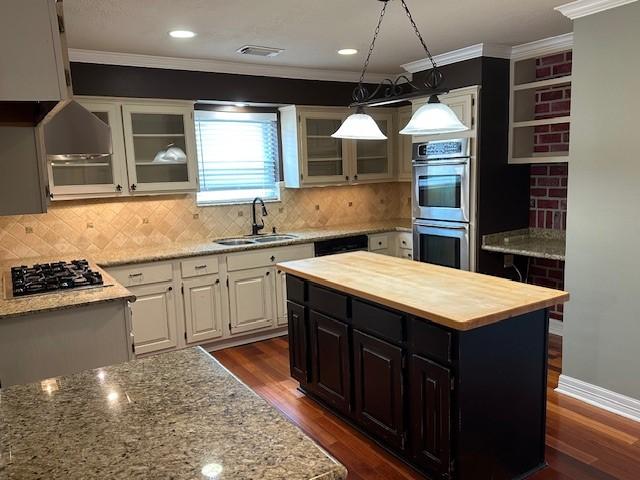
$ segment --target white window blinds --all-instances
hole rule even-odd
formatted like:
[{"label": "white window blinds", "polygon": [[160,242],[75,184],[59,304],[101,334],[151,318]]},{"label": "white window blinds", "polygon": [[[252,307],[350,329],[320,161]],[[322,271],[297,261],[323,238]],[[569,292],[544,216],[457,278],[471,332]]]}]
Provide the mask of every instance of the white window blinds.
[{"label": "white window blinds", "polygon": [[267,200],[279,200],[278,140],[277,117],[275,113],[248,113],[195,111],[195,120],[200,190],[197,195],[198,204],[228,203],[250,201],[257,196]]}]

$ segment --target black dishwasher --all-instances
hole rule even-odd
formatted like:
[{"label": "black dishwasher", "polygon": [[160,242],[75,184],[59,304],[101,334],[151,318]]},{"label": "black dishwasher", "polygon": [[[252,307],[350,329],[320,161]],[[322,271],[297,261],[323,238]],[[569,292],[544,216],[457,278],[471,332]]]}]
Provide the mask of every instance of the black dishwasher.
[{"label": "black dishwasher", "polygon": [[367,235],[357,235],[355,236],[351,236],[318,241],[314,242],[315,252],[315,256],[322,256],[353,251],[368,251],[368,239]]}]

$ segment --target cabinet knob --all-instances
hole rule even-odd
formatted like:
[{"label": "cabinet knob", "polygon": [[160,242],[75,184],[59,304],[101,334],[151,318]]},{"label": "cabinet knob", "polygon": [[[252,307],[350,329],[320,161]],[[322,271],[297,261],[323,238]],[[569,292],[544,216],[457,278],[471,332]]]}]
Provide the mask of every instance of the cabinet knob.
[{"label": "cabinet knob", "polygon": [[349,180],[349,176],[347,176],[349,175],[345,176],[345,179],[348,181]]},{"label": "cabinet knob", "polygon": [[216,279],[215,284],[219,284],[220,282],[220,280],[218,279]]},{"label": "cabinet knob", "polygon": [[270,273],[268,270],[266,273],[266,276],[269,276],[270,274]]},{"label": "cabinet knob", "polygon": [[135,184],[131,184],[130,189],[130,190],[135,191],[137,189],[137,185]]},{"label": "cabinet knob", "polygon": [[354,175],[354,180],[358,180],[358,175]]},{"label": "cabinet knob", "polygon": [[117,192],[121,192],[122,191],[122,187],[119,183],[115,188]]},{"label": "cabinet knob", "polygon": [[167,289],[167,291],[171,292],[173,289],[172,285],[171,287],[170,285]]},{"label": "cabinet knob", "polygon": [[272,262],[275,261],[276,257],[275,256],[271,256],[270,259]]},{"label": "cabinet knob", "polygon": [[378,243],[379,246],[382,246],[382,242],[380,240]]}]

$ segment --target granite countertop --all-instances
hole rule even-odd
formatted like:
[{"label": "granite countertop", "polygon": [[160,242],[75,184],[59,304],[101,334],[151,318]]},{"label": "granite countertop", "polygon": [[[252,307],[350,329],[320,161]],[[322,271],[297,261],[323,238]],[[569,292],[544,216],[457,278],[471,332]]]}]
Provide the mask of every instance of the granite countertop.
[{"label": "granite countertop", "polygon": [[[91,268],[98,271],[102,274],[105,287],[93,288],[25,296],[15,298],[11,297],[11,289],[10,268],[16,265],[15,261],[0,263],[0,272],[2,272],[0,298],[0,319],[69,308],[117,300],[135,301],[135,296],[100,267],[92,263]],[[69,262],[70,258],[65,259],[40,258],[31,260],[30,264],[64,260]]]},{"label": "granite countertop", "polygon": [[488,235],[484,235],[482,248],[483,250],[540,258],[565,261],[565,232],[558,230],[529,228]]},{"label": "granite countertop", "polygon": [[344,480],[347,474],[346,469],[329,456],[299,429],[284,418],[281,414],[242,383],[201,348],[191,348],[32,384],[14,386],[0,392],[0,478],[9,480],[52,479],[175,479],[234,479]]},{"label": "granite countertop", "polygon": [[92,259],[102,267],[110,267],[136,263],[148,262],[207,255],[224,254],[255,249],[280,247],[354,235],[379,233],[396,231],[411,232],[411,219],[393,219],[381,221],[324,227],[302,230],[281,230],[277,234],[294,235],[296,238],[281,241],[258,244],[231,246],[223,246],[214,242],[223,238],[213,238],[204,242],[185,242],[153,247],[148,246],[132,249],[125,249],[92,254]]},{"label": "granite countertop", "polygon": [[226,246],[215,243],[213,238],[204,242],[175,243],[167,245],[108,251],[75,256],[83,256],[89,259],[93,268],[100,270],[108,287],[31,296],[11,299],[7,294],[7,274],[12,266],[20,263],[31,264],[72,259],[48,258],[28,258],[0,263],[0,269],[3,279],[2,292],[0,292],[0,319],[33,313],[56,310],[101,302],[123,299],[134,301],[135,296],[99,267],[105,268],[130,264],[159,261],[206,255],[224,254],[256,249],[280,247],[354,235],[398,231],[411,232],[411,219],[391,219],[381,221],[325,227],[296,231],[284,231],[278,233],[296,235],[294,239],[267,243],[236,246]]},{"label": "granite countertop", "polygon": [[279,263],[278,267],[287,273],[327,287],[407,313],[456,330],[465,331],[491,324],[568,301],[570,295],[566,292],[512,281],[506,279],[368,252],[360,251]]}]

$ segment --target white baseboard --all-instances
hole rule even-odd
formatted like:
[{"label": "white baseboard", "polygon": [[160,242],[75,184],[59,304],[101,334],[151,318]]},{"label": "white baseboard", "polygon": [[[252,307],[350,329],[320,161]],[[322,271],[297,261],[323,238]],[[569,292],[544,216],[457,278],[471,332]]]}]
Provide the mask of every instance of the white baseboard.
[{"label": "white baseboard", "polygon": [[625,417],[635,421],[640,422],[640,400],[635,399],[568,376],[560,374],[559,383],[555,391],[577,399],[594,406]]},{"label": "white baseboard", "polygon": [[549,333],[554,335],[563,336],[563,322],[555,319],[549,319]]}]

